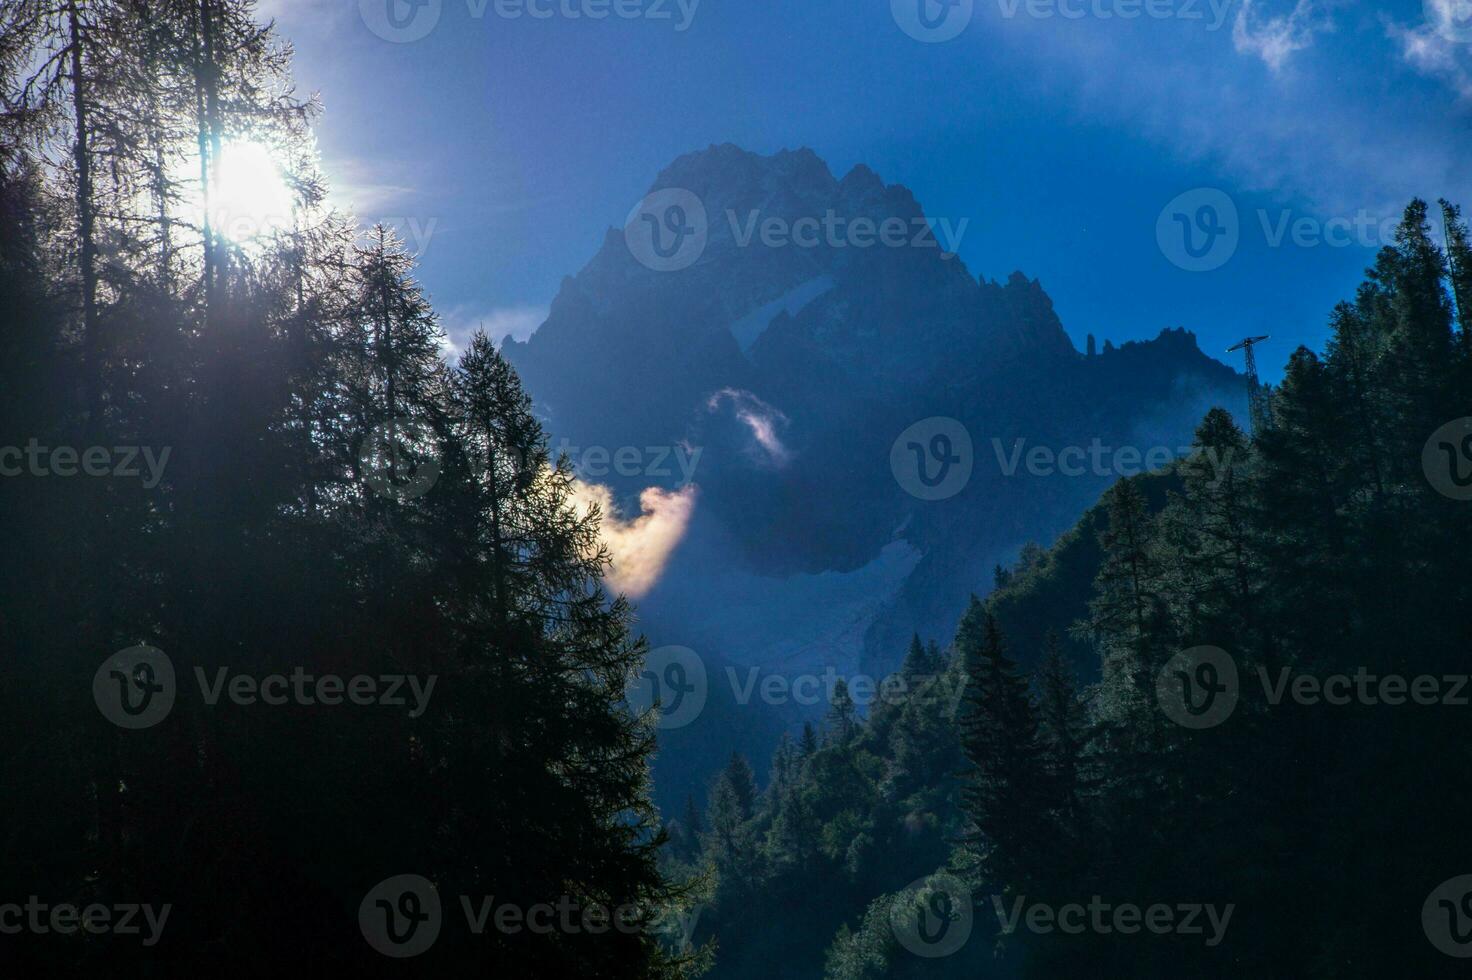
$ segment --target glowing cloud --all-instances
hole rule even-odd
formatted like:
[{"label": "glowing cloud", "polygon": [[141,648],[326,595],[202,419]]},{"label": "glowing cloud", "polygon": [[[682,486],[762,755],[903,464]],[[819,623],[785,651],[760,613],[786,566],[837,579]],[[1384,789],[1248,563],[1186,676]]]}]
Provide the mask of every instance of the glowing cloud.
[{"label": "glowing cloud", "polygon": [[692,484],[674,492],[651,486],[640,495],[641,514],[628,521],[620,517],[608,487],[574,480],[574,500],[581,513],[586,513],[595,504],[601,509],[601,536],[613,560],[605,579],[612,590],[636,599],[646,595],[659,580],[675,548],[684,537],[695,508],[696,488]]}]

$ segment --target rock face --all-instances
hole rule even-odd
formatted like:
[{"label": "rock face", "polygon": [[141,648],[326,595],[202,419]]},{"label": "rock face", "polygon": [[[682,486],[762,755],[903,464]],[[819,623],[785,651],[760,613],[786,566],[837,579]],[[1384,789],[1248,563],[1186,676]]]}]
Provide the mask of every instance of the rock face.
[{"label": "rock face", "polygon": [[[989,589],[992,569],[1031,539],[1046,543],[1067,527],[1130,462],[1113,450],[1188,446],[1195,423],[1215,403],[1243,417],[1246,390],[1235,372],[1202,354],[1186,330],[1086,357],[1073,347],[1040,284],[1015,271],[1004,283],[974,279],[959,259],[946,253],[947,229],[932,235],[913,194],[860,166],[839,180],[810,149],[764,157],[725,144],[679,158],[657,178],[650,192],[688,191],[704,210],[704,246],[684,268],[660,272],[639,258],[634,233],[611,229],[595,259],[563,285],[546,322],[528,341],[505,346],[555,439],[580,447],[700,447],[695,523],[660,586],[640,603],[646,629],[657,643],[684,643],[696,632],[733,662],[768,665],[792,656],[766,629],[741,629],[740,622],[786,623],[783,633],[808,637],[801,661],[879,673],[897,666],[912,629],[945,642],[969,593]],[[971,436],[973,472],[964,489],[945,500],[921,500],[905,490],[891,470],[891,449],[902,430],[937,415],[959,421]],[[1090,449],[1094,442],[1111,452],[1076,476],[1027,465],[1028,450]],[[627,504],[647,485],[677,483],[680,472],[601,476]],[[815,600],[814,582],[847,596],[839,611]],[[700,217],[688,207],[679,214],[691,228]],[[714,619],[731,619],[730,628],[711,633]],[[863,586],[833,585],[845,574]]]},{"label": "rock face", "polygon": [[[693,266],[661,273],[639,264],[620,230],[609,230],[601,250],[583,271],[565,282],[546,323],[530,340],[509,350],[527,382],[557,424],[581,426],[603,419],[609,432],[622,437],[636,415],[662,436],[668,419],[698,406],[718,386],[765,390],[800,411],[843,412],[831,393],[841,391],[850,398],[881,397],[925,382],[938,363],[960,359],[994,360],[1023,350],[1067,356],[1074,352],[1041,289],[1018,274],[1005,286],[975,281],[957,259],[947,259],[911,193],[860,166],[839,181],[810,149],[762,157],[728,145],[681,157],[660,175],[650,192],[681,187],[703,202],[709,241]],[[791,312],[765,308],[795,294],[806,303]],[[790,228],[792,240],[778,246],[764,228]],[[875,240],[887,219],[898,247]],[[629,381],[644,382],[637,405],[629,404]],[[751,335],[738,340],[731,329],[739,324]]]}]

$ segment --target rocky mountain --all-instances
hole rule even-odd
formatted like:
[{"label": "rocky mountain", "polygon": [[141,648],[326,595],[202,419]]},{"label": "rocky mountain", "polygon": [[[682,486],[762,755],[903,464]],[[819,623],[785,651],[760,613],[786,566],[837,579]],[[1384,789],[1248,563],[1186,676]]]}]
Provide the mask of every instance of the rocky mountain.
[{"label": "rocky mountain", "polygon": [[[1025,352],[1068,358],[1073,349],[1040,288],[1016,274],[1005,286],[975,280],[926,227],[922,209],[906,188],[885,184],[872,171],[860,166],[839,181],[810,149],[761,157],[727,144],[682,157],[659,176],[650,193],[681,188],[703,205],[705,244],[690,266],[667,272],[647,268],[623,230],[609,229],[602,248],[582,273],[565,281],[546,322],[529,341],[507,349],[554,426],[598,445],[671,438],[671,423],[682,425],[722,388],[766,394],[794,418],[832,420],[851,415],[853,404],[901,396],[929,382],[938,365],[959,360],[996,363]],[[791,240],[776,245],[768,227],[791,229]],[[888,221],[895,246],[871,240]]]},{"label": "rocky mountain", "polygon": [[[1015,271],[1003,282],[976,278],[947,250],[958,229],[930,226],[913,194],[859,166],[839,180],[810,149],[761,156],[726,144],[681,157],[661,174],[624,229],[610,229],[589,266],[565,281],[544,325],[527,341],[504,346],[557,440],[584,449],[675,447],[699,451],[695,517],[659,582],[639,603],[643,626],[655,644],[681,644],[723,663],[783,672],[883,673],[896,667],[912,631],[944,640],[971,593],[990,589],[994,563],[1012,560],[1027,542],[1051,543],[1115,478],[1146,469],[1189,445],[1195,424],[1216,403],[1245,418],[1245,383],[1233,370],[1203,354],[1187,330],[1165,330],[1155,339],[1081,354],[1069,340],[1041,284]],[[626,513],[637,513],[640,490],[684,482],[679,467],[660,473],[607,470],[595,478],[611,487]],[[919,477],[922,464],[934,475],[964,454],[970,477],[934,493]],[[934,427],[953,419],[965,434],[936,444]]]}]

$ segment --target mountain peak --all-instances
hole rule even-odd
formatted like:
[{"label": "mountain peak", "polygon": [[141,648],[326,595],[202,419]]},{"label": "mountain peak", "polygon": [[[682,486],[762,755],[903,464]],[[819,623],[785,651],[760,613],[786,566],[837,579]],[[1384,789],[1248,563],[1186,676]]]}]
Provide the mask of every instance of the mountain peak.
[{"label": "mountain peak", "polygon": [[841,188],[846,196],[855,194],[882,193],[885,188],[885,184],[878,174],[866,165],[861,163],[853,167],[840,183]]},{"label": "mountain peak", "polygon": [[[841,415],[859,405],[916,392],[957,365],[992,371],[1018,357],[1054,362],[1076,355],[1040,283],[1017,272],[1004,285],[978,282],[926,224],[923,209],[909,189],[859,163],[838,180],[823,159],[806,146],[763,155],[726,142],[682,155],[660,173],[653,191],[680,189],[697,197],[704,214],[704,230],[678,267],[662,270],[643,253],[647,222],[609,231],[597,256],[558,293],[547,320],[526,343],[507,346],[507,355],[559,423],[597,440],[669,439],[671,421],[692,418],[714,389],[738,388],[811,414]],[[630,389],[647,393],[639,409],[617,414],[608,408]]]},{"label": "mountain peak", "polygon": [[836,194],[837,182],[826,163],[811,148],[785,149],[765,156],[730,143],[723,143],[681,155],[658,176],[651,190],[680,187],[701,195],[736,196],[755,188],[788,185],[805,190],[810,194]]}]

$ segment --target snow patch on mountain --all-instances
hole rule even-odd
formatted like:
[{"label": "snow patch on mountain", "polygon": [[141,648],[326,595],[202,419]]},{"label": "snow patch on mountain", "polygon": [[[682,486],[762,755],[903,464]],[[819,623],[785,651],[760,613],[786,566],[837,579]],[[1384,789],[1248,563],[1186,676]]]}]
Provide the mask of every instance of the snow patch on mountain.
[{"label": "snow patch on mountain", "polygon": [[836,282],[830,275],[822,275],[800,284],[775,300],[759,307],[732,324],[730,328],[743,353],[747,352],[777,316],[784,313],[794,317],[813,301],[833,288]]},{"label": "snow patch on mountain", "polygon": [[[808,673],[822,674],[831,667],[844,677],[860,669],[866,632],[888,603],[892,602],[923,556],[913,545],[904,541],[891,542],[874,560],[854,570],[769,576],[746,571],[705,536],[697,533],[695,541],[682,548],[667,576],[640,605],[643,620],[654,628],[650,639],[656,643],[680,643],[744,668],[757,667],[765,674],[779,674],[791,678]],[[711,578],[698,570],[719,565],[719,593],[713,592]]]}]

